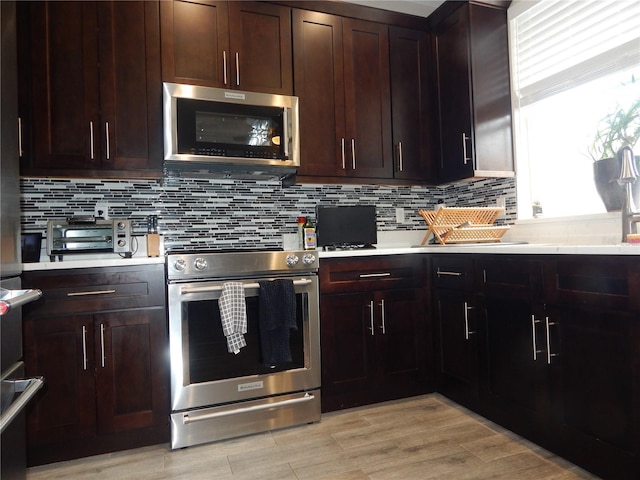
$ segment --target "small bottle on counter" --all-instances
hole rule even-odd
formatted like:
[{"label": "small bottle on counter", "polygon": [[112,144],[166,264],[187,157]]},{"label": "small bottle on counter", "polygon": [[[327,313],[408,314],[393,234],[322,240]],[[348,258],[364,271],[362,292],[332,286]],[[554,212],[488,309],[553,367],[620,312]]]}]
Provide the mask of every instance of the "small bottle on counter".
[{"label": "small bottle on counter", "polygon": [[304,243],[304,250],[312,250],[316,249],[316,233],[315,228],[310,218],[307,217],[306,221],[303,227]]},{"label": "small bottle on counter", "polygon": [[298,245],[298,249],[300,250],[304,249],[304,226],[307,220],[305,216],[301,216],[297,217],[297,227]]}]

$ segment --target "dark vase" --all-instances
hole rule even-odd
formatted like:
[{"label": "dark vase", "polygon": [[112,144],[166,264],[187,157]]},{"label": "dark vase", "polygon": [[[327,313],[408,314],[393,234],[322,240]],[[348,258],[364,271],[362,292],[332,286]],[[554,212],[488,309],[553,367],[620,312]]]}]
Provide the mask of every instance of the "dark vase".
[{"label": "dark vase", "polygon": [[[620,211],[622,208],[624,197],[624,188],[618,183],[619,171],[620,166],[617,158],[605,158],[594,162],[594,177],[596,188],[606,208],[607,212]],[[640,178],[633,185],[632,190],[636,206],[640,206]],[[640,157],[635,155],[636,165],[640,171]]]}]

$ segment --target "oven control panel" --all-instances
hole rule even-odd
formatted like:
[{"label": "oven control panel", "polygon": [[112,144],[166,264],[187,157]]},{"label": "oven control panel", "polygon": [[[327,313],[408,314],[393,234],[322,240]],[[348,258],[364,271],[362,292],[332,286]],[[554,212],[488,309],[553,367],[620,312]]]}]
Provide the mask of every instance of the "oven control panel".
[{"label": "oven control panel", "polygon": [[307,251],[260,251],[256,252],[240,251],[239,252],[209,253],[172,253],[167,256],[167,272],[169,280],[175,280],[195,278],[218,278],[242,276],[273,275],[293,272],[298,273],[308,272],[313,273],[317,272],[319,265],[319,260],[315,252]]}]

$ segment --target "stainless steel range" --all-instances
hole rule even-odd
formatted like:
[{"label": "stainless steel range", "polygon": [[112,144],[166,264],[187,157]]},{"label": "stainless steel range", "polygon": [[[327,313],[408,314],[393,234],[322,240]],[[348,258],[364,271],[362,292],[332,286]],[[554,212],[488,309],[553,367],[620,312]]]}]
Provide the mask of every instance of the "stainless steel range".
[{"label": "stainless steel range", "polygon": [[320,421],[320,366],[318,260],[316,252],[300,251],[239,251],[235,252],[175,252],[167,254],[167,261],[172,408],[171,421],[173,449],[293,425]]}]

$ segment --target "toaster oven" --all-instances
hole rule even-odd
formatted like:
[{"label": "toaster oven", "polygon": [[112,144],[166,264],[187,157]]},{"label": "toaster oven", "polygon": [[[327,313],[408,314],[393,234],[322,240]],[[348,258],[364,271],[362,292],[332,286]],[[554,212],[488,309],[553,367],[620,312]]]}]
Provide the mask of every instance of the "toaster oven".
[{"label": "toaster oven", "polygon": [[63,255],[83,253],[102,253],[111,252],[120,254],[128,258],[132,256],[132,246],[131,223],[128,219],[113,219],[105,220],[92,217],[76,217],[64,220],[49,220],[47,226],[47,253],[53,262],[57,256],[61,260]]}]

